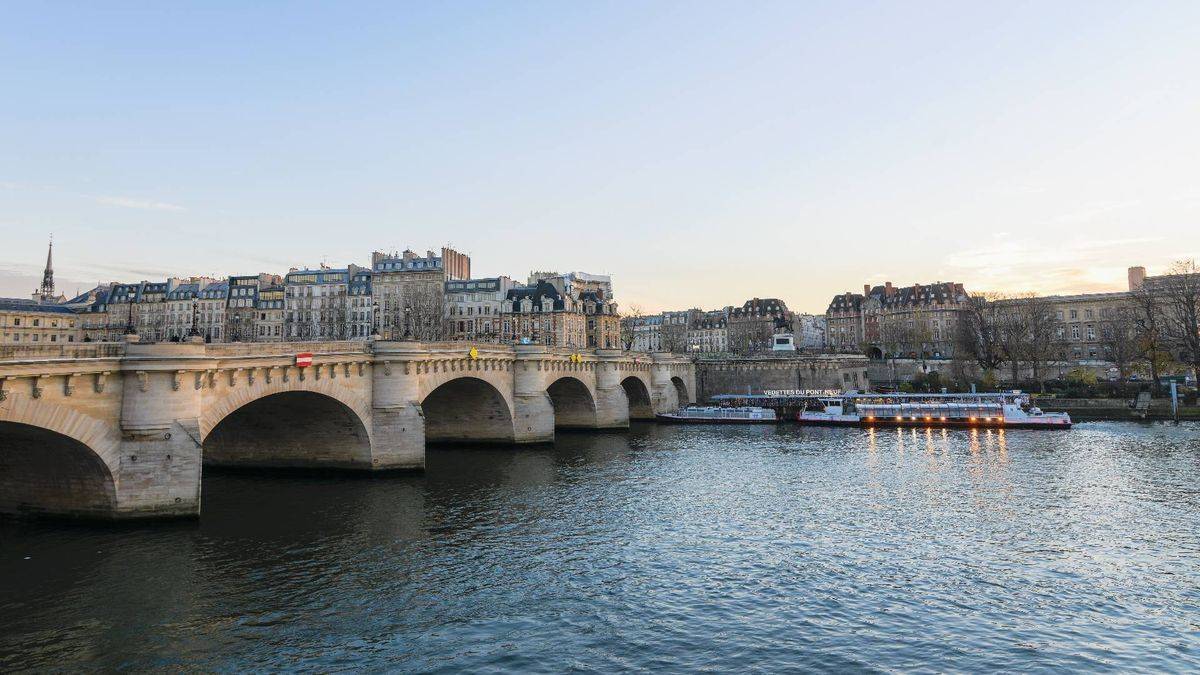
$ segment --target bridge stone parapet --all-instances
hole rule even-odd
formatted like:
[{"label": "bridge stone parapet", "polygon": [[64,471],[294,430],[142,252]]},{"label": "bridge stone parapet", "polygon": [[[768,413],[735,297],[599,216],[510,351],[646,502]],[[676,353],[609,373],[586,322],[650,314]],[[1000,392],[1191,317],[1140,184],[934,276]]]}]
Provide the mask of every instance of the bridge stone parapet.
[{"label": "bridge stone parapet", "polygon": [[[426,443],[541,443],[553,441],[557,429],[613,429],[695,400],[696,380],[693,364],[680,356],[603,350],[576,351],[534,345],[392,342],[231,343],[207,344],[197,342],[142,344],[132,341],[126,344],[98,343],[42,349],[7,349],[0,353],[0,513],[30,513],[107,518],[196,516],[200,508],[203,465],[381,470],[424,468]],[[312,365],[297,365],[298,353],[312,353]]]}]

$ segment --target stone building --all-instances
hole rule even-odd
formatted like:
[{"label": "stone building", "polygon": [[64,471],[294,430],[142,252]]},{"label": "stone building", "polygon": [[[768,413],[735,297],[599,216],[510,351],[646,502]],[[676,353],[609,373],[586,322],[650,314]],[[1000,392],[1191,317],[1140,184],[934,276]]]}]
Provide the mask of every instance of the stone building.
[{"label": "stone building", "polygon": [[[194,302],[196,305],[195,310],[198,310],[198,304],[197,297],[202,286],[200,283],[184,283],[177,286],[166,295],[167,317],[167,339],[171,341],[180,341],[188,337],[193,324]],[[196,323],[199,331],[199,321],[197,316]]]},{"label": "stone building", "polygon": [[470,257],[443,246],[440,256],[429,250],[423,258],[410,250],[399,253],[386,254],[378,251],[372,253],[371,265],[374,300],[379,312],[380,335],[386,339],[441,340],[446,332],[445,301],[445,285],[447,281],[470,279]]},{"label": "stone building", "polygon": [[280,283],[262,286],[258,291],[256,309],[258,313],[254,328],[256,342],[277,342],[285,340],[286,288]]},{"label": "stone building", "polygon": [[374,315],[373,274],[369,269],[358,269],[350,278],[348,293],[349,317],[349,339],[366,339],[374,334]]},{"label": "stone building", "polygon": [[1034,298],[1018,298],[995,301],[1003,310],[1018,309],[1023,303],[1036,302],[1046,303],[1055,325],[1054,331],[1055,343],[1048,346],[1046,353],[1056,355],[1054,360],[1063,362],[1067,367],[1086,366],[1106,366],[1112,360],[1113,330],[1122,323],[1129,321],[1129,314],[1132,310],[1130,292],[1116,292],[1045,296]]},{"label": "stone building", "polygon": [[351,315],[349,293],[351,277],[361,268],[351,265],[345,268],[334,269],[322,266],[318,269],[291,270],[284,278],[285,294],[285,332],[289,340],[344,340],[350,337]]},{"label": "stone building", "polygon": [[783,301],[775,298],[753,298],[731,311],[727,322],[728,350],[734,353],[746,354],[771,349],[773,335],[791,330],[792,314]]},{"label": "stone building", "polygon": [[255,275],[229,276],[229,292],[226,315],[227,325],[226,335],[229,342],[271,341],[262,339],[269,337],[259,330],[260,317],[263,313],[260,308],[260,293],[263,288],[282,285],[283,280],[279,275],[264,273]]},{"label": "stone building", "polygon": [[82,342],[83,336],[79,318],[71,308],[63,305],[44,303],[40,300],[0,298],[0,344],[54,344]]},{"label": "stone building", "polygon": [[502,311],[509,291],[516,288],[524,288],[521,284],[506,276],[490,278],[452,280],[445,282],[445,307],[447,331],[446,339],[482,342],[501,342],[503,331]]},{"label": "stone building", "polygon": [[621,327],[616,303],[606,299],[597,292],[589,290],[581,293],[578,305],[585,316],[587,335],[587,347],[603,349],[621,349]]},{"label": "stone building", "polygon": [[197,306],[199,323],[198,330],[206,342],[222,342],[227,341],[226,326],[226,312],[229,293],[229,280],[217,280],[202,286],[197,297]]},{"label": "stone building", "polygon": [[732,308],[728,307],[724,309],[705,312],[695,318],[689,327],[686,339],[688,353],[723,353],[728,351],[728,315]]},{"label": "stone building", "polygon": [[626,334],[630,336],[630,344],[628,348],[633,351],[644,352],[658,352],[663,351],[662,326],[663,317],[659,314],[639,317],[628,317],[624,320],[627,321]]},{"label": "stone building", "polygon": [[793,316],[792,329],[796,348],[807,351],[823,351],[826,347],[827,320],[825,315],[797,314]]},{"label": "stone building", "polygon": [[125,332],[137,332],[140,320],[138,313],[141,308],[140,300],[143,283],[113,284],[106,305],[106,341],[118,341]]},{"label": "stone building", "polygon": [[611,277],[607,275],[599,275],[576,271],[563,273],[536,271],[529,274],[527,285],[531,287],[536,286],[537,282],[544,281],[550,283],[556,287],[561,293],[578,298],[585,292],[590,292],[605,300],[614,300]]},{"label": "stone building", "polygon": [[897,355],[923,355],[929,358],[950,358],[954,352],[955,329],[959,315],[966,307],[968,296],[961,283],[939,282],[928,285],[917,284],[901,288],[887,282],[880,286],[864,285],[863,294],[846,293],[833,297],[826,311],[827,337],[830,346],[842,352],[864,352],[875,358],[883,358],[888,350]]},{"label": "stone building", "polygon": [[543,280],[532,286],[510,289],[505,299],[502,310],[502,342],[530,343],[572,348],[585,348],[587,344],[587,321],[577,299],[561,292],[555,285]]}]

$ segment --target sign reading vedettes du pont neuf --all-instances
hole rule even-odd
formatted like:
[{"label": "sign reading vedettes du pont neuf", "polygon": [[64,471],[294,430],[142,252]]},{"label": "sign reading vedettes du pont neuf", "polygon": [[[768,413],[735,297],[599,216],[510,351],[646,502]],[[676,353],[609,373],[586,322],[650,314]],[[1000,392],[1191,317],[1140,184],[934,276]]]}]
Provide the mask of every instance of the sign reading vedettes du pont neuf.
[{"label": "sign reading vedettes du pont neuf", "polygon": [[303,368],[311,366],[313,362],[313,353],[297,353],[295,359],[295,365],[300,368]]}]

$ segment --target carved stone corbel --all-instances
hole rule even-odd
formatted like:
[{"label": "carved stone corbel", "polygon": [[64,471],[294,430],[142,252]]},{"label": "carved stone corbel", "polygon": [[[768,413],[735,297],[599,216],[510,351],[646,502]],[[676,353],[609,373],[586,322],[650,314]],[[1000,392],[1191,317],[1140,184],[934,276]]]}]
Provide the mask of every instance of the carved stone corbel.
[{"label": "carved stone corbel", "polygon": [[314,381],[319,381],[321,378],[321,365],[317,364],[313,364],[312,368]]},{"label": "carved stone corbel", "polygon": [[331,379],[336,379],[337,375],[337,365],[336,363],[330,364],[329,369],[329,375]]},{"label": "carved stone corbel", "polygon": [[194,390],[201,390],[203,387],[204,373],[200,371],[195,371],[194,386]]},{"label": "carved stone corbel", "polygon": [[64,395],[68,397],[72,396],[75,391],[75,386],[74,382],[75,378],[81,377],[82,373],[73,373],[65,376],[64,381]]},{"label": "carved stone corbel", "polygon": [[142,392],[148,392],[148,371],[136,371],[136,376],[139,382],[139,390]]},{"label": "carved stone corbel", "polygon": [[270,385],[273,381],[273,372],[276,368],[275,366],[271,366],[264,369],[264,376],[266,384]]},{"label": "carved stone corbel", "polygon": [[186,371],[178,370],[173,373],[172,380],[172,391],[179,391],[181,387],[182,378]]},{"label": "carved stone corbel", "polygon": [[365,362],[359,361],[357,364],[358,375],[361,377],[365,375]]},{"label": "carved stone corbel", "polygon": [[[383,363],[383,369],[385,376],[391,376],[392,372],[391,363],[392,362],[384,360]],[[407,362],[405,365],[407,369]]]},{"label": "carved stone corbel", "polygon": [[103,371],[95,374],[94,391],[97,393],[103,393],[105,388],[105,380],[111,371]]},{"label": "carved stone corbel", "polygon": [[208,379],[208,385],[210,389],[216,389],[216,383],[217,371],[212,369],[204,371]]},{"label": "carved stone corbel", "polygon": [[247,370],[247,377],[248,385],[253,386],[255,382],[255,378],[256,368],[251,368]]},{"label": "carved stone corbel", "polygon": [[284,366],[282,370],[283,370],[282,375],[282,381],[286,383],[290,382],[291,376],[291,366]]},{"label": "carved stone corbel", "polygon": [[16,378],[8,377],[0,377],[0,401],[3,401],[7,399],[11,381]]},{"label": "carved stone corbel", "polygon": [[343,364],[343,369],[344,377],[349,378],[351,375],[351,371],[350,373],[352,363],[347,362]]}]

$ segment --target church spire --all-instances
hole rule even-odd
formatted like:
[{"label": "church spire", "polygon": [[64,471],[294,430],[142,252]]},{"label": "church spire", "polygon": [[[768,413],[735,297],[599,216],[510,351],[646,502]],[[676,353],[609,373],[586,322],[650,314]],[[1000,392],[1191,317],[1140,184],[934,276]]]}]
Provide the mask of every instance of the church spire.
[{"label": "church spire", "polygon": [[40,298],[43,302],[49,302],[54,300],[55,294],[54,292],[55,288],[52,263],[53,243],[52,235],[51,234],[49,245],[43,279],[39,292]]}]

